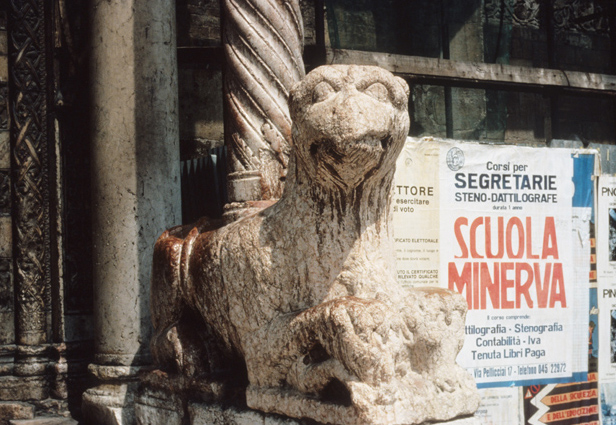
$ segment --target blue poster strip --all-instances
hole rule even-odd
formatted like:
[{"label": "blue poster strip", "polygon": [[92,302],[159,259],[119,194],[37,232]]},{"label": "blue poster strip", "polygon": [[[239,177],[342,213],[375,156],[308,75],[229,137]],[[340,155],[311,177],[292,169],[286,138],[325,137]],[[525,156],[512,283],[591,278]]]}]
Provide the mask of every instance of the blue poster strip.
[{"label": "blue poster strip", "polygon": [[590,153],[588,154],[573,154],[573,164],[574,168],[573,173],[573,178],[575,189],[572,204],[573,207],[593,207],[594,187],[592,177],[594,172],[595,162],[595,153]]},{"label": "blue poster strip", "polygon": [[481,389],[486,388],[491,388],[515,386],[543,385],[550,384],[565,383],[586,382],[588,379],[588,372],[574,372],[571,377],[555,378],[546,378],[538,379],[520,380],[491,383],[478,383],[477,387]]}]

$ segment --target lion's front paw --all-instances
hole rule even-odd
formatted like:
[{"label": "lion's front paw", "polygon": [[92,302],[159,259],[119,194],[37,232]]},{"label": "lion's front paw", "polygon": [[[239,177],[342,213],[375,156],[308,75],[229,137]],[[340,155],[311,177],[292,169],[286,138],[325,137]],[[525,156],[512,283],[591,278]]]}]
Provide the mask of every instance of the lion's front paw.
[{"label": "lion's front paw", "polygon": [[344,297],[320,305],[311,309],[310,315],[315,314],[319,316],[317,320],[310,321],[314,326],[311,330],[316,336],[313,346],[309,347],[303,359],[304,364],[316,364],[332,358],[340,362],[345,369],[361,381],[371,385],[390,381],[394,375],[396,356],[401,347],[400,341],[410,341],[410,334],[401,335],[401,328],[404,328],[390,307],[380,301],[361,299],[354,297]]}]

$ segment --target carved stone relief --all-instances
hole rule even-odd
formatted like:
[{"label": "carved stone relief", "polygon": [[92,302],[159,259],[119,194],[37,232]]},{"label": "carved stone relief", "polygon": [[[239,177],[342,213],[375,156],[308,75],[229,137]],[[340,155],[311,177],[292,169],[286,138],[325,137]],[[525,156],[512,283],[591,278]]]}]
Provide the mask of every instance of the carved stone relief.
[{"label": "carved stone relief", "polygon": [[[604,11],[604,7],[594,0],[556,0],[553,5],[553,18],[556,31],[591,32],[605,33],[609,29],[608,18]],[[485,7],[486,18],[492,23],[500,21],[503,5],[505,14],[502,18],[507,22],[511,22],[515,26],[540,29],[540,14],[541,4],[540,0],[485,0]]]},{"label": "carved stone relief", "polygon": [[605,33],[609,30],[608,15],[604,11],[604,7],[600,5],[598,1],[588,0],[558,0],[554,2],[554,22],[556,30],[575,32],[590,32]]},{"label": "carved stone relief", "polygon": [[512,22],[514,25],[524,27],[539,28],[539,17],[540,5],[538,0],[485,0],[485,8],[486,18],[491,22],[497,22],[502,19],[506,22]]},{"label": "carved stone relief", "polygon": [[396,160],[409,130],[408,103],[409,89],[405,81],[377,67],[330,66],[317,68],[290,92],[293,139],[286,184],[281,200],[269,207],[253,203],[256,212],[224,226],[203,219],[198,225],[173,228],[161,235],[155,247],[151,300],[155,331],[151,352],[162,369],[213,387],[215,382],[247,382],[246,403],[254,409],[333,424],[415,424],[472,414],[480,403],[472,377],[454,362],[463,342],[466,302],[459,294],[434,287],[406,292],[395,281],[395,257],[390,226],[391,188]]},{"label": "carved stone relief", "polygon": [[[9,258],[0,258],[0,317],[4,318],[8,317],[12,319],[12,315],[5,313],[12,313],[14,308],[13,297],[13,292],[11,274],[11,262]],[[0,324],[0,344],[11,344],[14,340],[12,320]],[[2,375],[2,371],[0,367],[0,375]]]},{"label": "carved stone relief", "polygon": [[10,182],[10,176],[8,170],[0,170],[0,215],[9,216],[10,214],[11,206],[10,197],[11,193]]},{"label": "carved stone relief", "polygon": [[9,6],[9,65],[11,69],[10,94],[13,189],[14,256],[15,260],[16,316],[17,340],[19,344],[32,345],[44,343],[47,337],[47,312],[50,282],[50,243],[48,165],[49,122],[47,112],[48,93],[45,18],[45,0],[12,1]]},{"label": "carved stone relief", "polygon": [[0,83],[0,130],[8,130],[8,85]]}]

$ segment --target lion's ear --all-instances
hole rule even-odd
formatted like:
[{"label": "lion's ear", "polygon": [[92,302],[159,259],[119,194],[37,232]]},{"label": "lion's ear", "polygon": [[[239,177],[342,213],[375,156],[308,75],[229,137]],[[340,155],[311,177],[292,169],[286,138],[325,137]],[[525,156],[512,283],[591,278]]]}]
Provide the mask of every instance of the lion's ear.
[{"label": "lion's ear", "polygon": [[410,89],[408,83],[403,78],[399,77],[396,76],[395,79],[400,85],[403,89],[407,97],[410,95]]}]

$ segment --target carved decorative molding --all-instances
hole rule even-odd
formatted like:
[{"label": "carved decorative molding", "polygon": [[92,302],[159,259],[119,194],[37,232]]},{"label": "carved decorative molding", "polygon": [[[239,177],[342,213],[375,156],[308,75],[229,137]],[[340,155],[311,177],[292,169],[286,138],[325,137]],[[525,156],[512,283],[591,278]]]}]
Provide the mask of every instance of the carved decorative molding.
[{"label": "carved decorative molding", "polygon": [[[605,33],[609,30],[608,19],[600,2],[593,0],[555,0],[553,7],[554,13],[553,18],[556,31],[579,32],[594,32]],[[506,22],[511,22],[514,26],[540,29],[540,0],[485,0],[485,14],[488,21],[494,23],[502,19]],[[505,15],[501,17],[503,6]]]},{"label": "carved decorative molding", "polygon": [[0,170],[0,216],[10,216],[11,205],[10,194],[11,196],[10,179],[10,174],[8,170]]},{"label": "carved decorative molding", "polygon": [[[539,0],[485,0],[485,11],[487,20],[492,23],[500,21],[501,19],[516,26],[522,27],[539,28],[539,15],[540,7]],[[502,15],[504,9],[504,15]]]},{"label": "carved decorative molding", "polygon": [[608,17],[603,8],[598,1],[586,0],[561,0],[554,3],[554,22],[556,30],[572,32],[589,32],[606,33],[609,29]]},{"label": "carved decorative molding", "polygon": [[[13,293],[11,285],[11,268],[10,259],[6,258],[0,258],[0,312],[13,311]],[[4,343],[7,341],[3,341],[0,337],[0,342]],[[4,327],[6,325],[2,324],[0,327]]]},{"label": "carved decorative molding", "polygon": [[8,130],[8,86],[5,84],[0,84],[0,130]]},{"label": "carved decorative molding", "polygon": [[224,21],[223,43],[227,62],[224,89],[224,97],[226,109],[226,142],[228,147],[229,197],[231,202],[276,198],[281,196],[289,153],[289,142],[291,138],[291,124],[287,103],[288,94],[291,87],[304,76],[304,65],[302,57],[303,43],[303,28],[298,0],[287,0],[276,2],[265,0],[225,0],[223,5]]},{"label": "carved decorative molding", "polygon": [[539,28],[539,16],[540,6],[538,0],[516,0],[512,7],[512,16],[514,25],[525,27]]},{"label": "carved decorative molding", "polygon": [[47,106],[49,97],[45,18],[45,0],[9,0],[9,29],[8,36],[10,79],[10,98],[9,109],[11,114],[10,131],[12,153],[13,241],[16,325],[16,341],[22,345],[35,345],[47,342],[46,307],[49,303],[50,271],[50,222],[49,213],[50,197],[48,183],[48,164],[50,129]]}]

